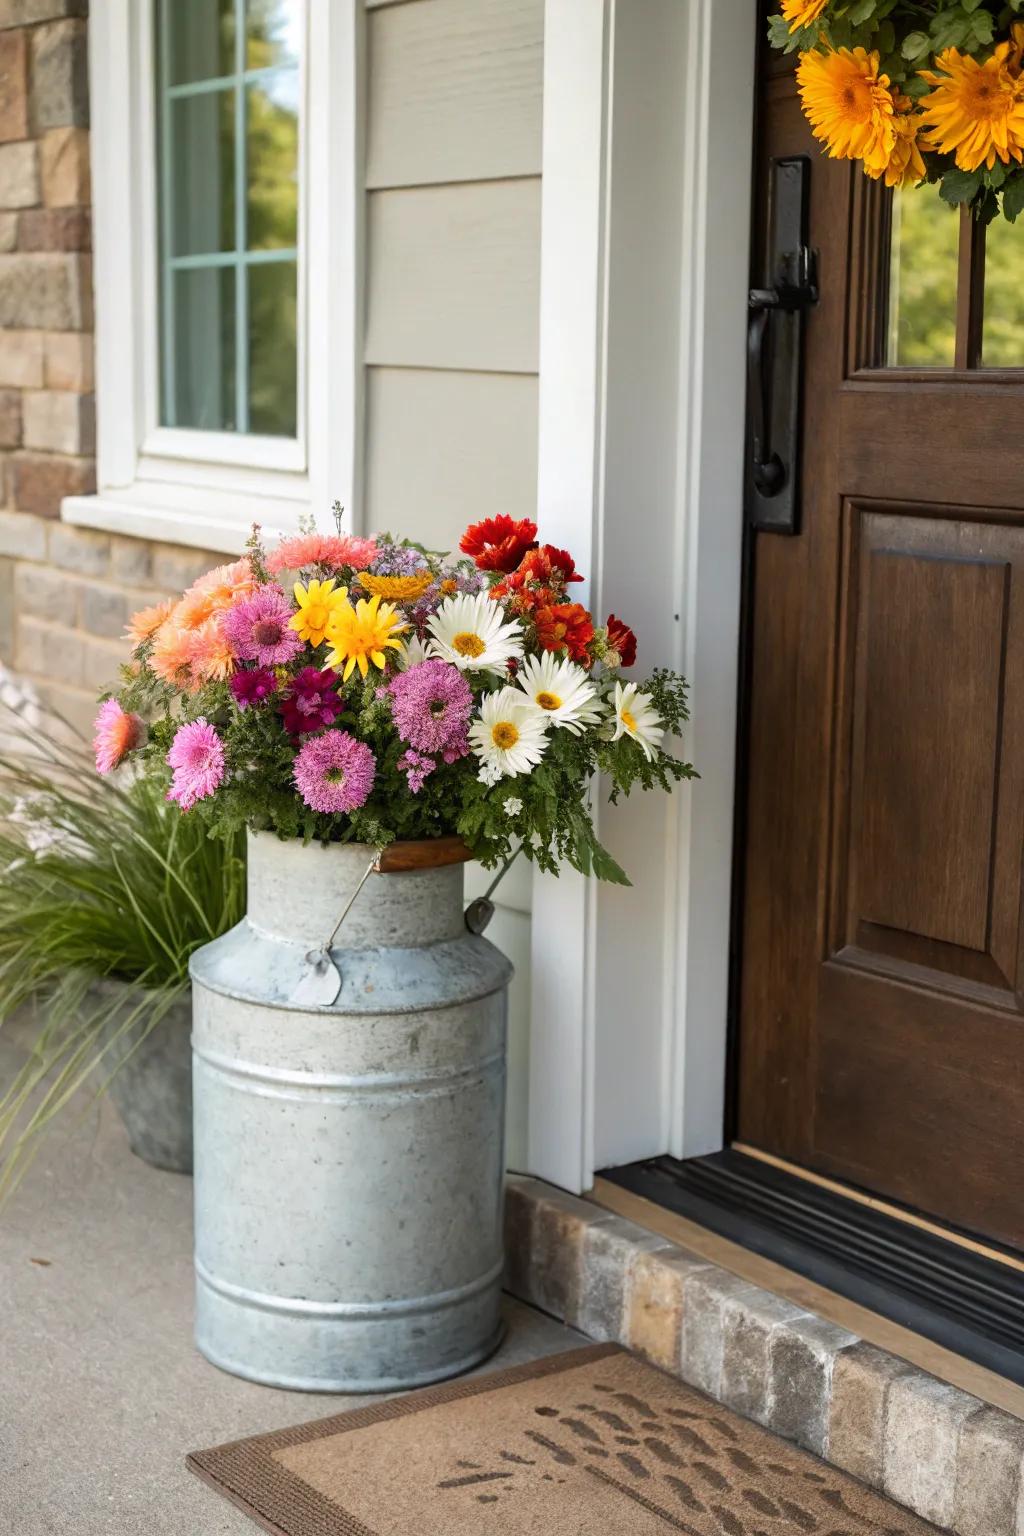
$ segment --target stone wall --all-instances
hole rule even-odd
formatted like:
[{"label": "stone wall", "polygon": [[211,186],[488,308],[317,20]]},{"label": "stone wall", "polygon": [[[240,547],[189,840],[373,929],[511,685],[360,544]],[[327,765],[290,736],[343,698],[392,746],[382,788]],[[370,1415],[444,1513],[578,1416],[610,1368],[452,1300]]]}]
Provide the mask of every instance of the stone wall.
[{"label": "stone wall", "polygon": [[0,659],[32,681],[42,697],[80,729],[87,729],[95,711],[96,692],[114,681],[126,651],[118,639],[133,609],[179,591],[218,556],[73,528],[59,522],[61,498],[95,489],[95,426],[87,59],[87,0],[0,0]]}]

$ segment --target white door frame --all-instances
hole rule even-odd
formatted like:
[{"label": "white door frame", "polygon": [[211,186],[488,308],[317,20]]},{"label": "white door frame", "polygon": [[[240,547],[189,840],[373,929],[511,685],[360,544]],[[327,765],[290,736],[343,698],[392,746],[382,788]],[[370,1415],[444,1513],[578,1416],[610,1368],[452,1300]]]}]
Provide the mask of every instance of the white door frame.
[{"label": "white door frame", "polygon": [[600,813],[599,834],[635,880],[632,890],[590,885],[575,875],[534,878],[529,1136],[529,1170],[577,1193],[591,1186],[595,1169],[665,1152],[687,1157],[721,1147],[724,1107],[741,557],[745,355],[756,28],[756,0],[546,0],[545,37],[538,515],[542,538],[569,547],[591,580],[585,594],[600,619],[613,610],[640,635],[639,672],[662,663],[680,668],[691,681],[693,721],[683,745],[702,777],[669,798],[652,795]]}]

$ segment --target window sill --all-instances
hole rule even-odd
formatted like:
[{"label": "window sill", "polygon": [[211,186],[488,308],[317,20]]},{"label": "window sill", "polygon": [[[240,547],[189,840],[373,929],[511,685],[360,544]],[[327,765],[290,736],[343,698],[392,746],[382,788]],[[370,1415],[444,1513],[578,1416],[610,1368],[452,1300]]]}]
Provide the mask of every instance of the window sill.
[{"label": "window sill", "polygon": [[267,542],[297,531],[299,514],[309,507],[301,502],[251,495],[217,495],[206,490],[180,485],[157,486],[140,483],[128,490],[105,490],[93,495],[65,497],[61,505],[61,519],[69,524],[146,540],[235,555],[241,554],[254,523],[258,523]]}]

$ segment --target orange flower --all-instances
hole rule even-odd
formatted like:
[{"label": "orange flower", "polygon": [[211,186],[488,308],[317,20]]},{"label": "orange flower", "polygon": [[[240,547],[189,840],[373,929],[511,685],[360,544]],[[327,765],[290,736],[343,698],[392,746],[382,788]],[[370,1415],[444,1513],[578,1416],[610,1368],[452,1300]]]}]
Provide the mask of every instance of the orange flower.
[{"label": "orange flower", "polygon": [[191,631],[174,624],[172,615],[155,634],[148,664],[153,673],[166,684],[176,687],[188,687],[192,682],[190,659]]},{"label": "orange flower", "polygon": [[189,638],[189,661],[195,680],[203,682],[228,678],[235,668],[235,657],[219,617],[215,615],[192,632]]},{"label": "orange flower", "polygon": [[533,615],[538,642],[542,649],[553,651],[566,650],[571,658],[582,665],[589,665],[591,660],[588,648],[595,634],[590,614],[579,603],[556,603],[536,608]]},{"label": "orange flower", "polygon": [[969,172],[984,166],[993,170],[997,159],[1006,164],[1024,159],[1024,83],[1014,71],[1011,57],[1015,44],[1005,40],[983,63],[950,47],[936,58],[937,71],[922,70],[920,75],[934,88],[921,102],[923,124],[928,132],[928,145],[942,153],[954,153],[957,168]]},{"label": "orange flower", "polygon": [[861,48],[826,51],[813,50],[801,53],[796,77],[804,111],[815,137],[824,144],[831,158],[861,160],[869,176],[884,176],[892,159],[896,135],[893,120],[896,109],[888,75],[881,74],[879,54]]},{"label": "orange flower", "polygon": [[168,617],[175,605],[173,599],[168,599],[161,602],[139,610],[132,615],[126,627],[126,637],[130,639],[134,649],[150,639]]},{"label": "orange flower", "polygon": [[791,34],[817,20],[827,5],[828,0],[782,0],[782,14],[785,20],[789,22]]}]

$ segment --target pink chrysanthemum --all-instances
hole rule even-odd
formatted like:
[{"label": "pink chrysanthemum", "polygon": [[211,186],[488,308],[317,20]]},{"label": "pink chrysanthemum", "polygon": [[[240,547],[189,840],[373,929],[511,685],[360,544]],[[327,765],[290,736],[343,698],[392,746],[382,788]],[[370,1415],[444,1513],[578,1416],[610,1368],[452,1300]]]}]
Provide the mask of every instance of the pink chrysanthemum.
[{"label": "pink chrysanthemum", "polygon": [[313,533],[300,535],[285,540],[266,558],[266,569],[275,576],[283,570],[300,570],[310,566],[320,566],[335,570],[349,566],[357,570],[366,569],[377,556],[377,546],[374,540],[354,536]]},{"label": "pink chrysanthemum", "polygon": [[436,765],[433,758],[424,754],[409,749],[398,759],[398,766],[405,772],[410,792],[414,794],[419,793],[426,779],[435,769]]},{"label": "pink chrysanthemum", "polygon": [[226,633],[222,615],[213,615],[191,632],[188,641],[189,661],[194,680],[201,683],[228,678],[234,670],[235,660],[233,647]]},{"label": "pink chrysanthemum", "polygon": [[296,757],[293,770],[295,783],[305,803],[313,810],[325,813],[348,813],[364,805],[373,788],[376,766],[374,755],[369,747],[345,731],[331,730],[307,740]]},{"label": "pink chrysanthemum", "polygon": [[427,660],[411,667],[394,678],[389,687],[395,724],[401,739],[420,752],[443,753],[448,762],[465,755],[468,750],[468,727],[473,704],[472,692],[468,683],[456,667],[440,660]]},{"label": "pink chrysanthemum", "polygon": [[101,705],[95,720],[93,744],[96,768],[99,773],[105,775],[113,771],[124,759],[126,755],[140,745],[145,736],[146,726],[139,715],[125,712],[116,699],[108,699]]},{"label": "pink chrysanthemum", "polygon": [[188,811],[200,800],[213,794],[223,780],[225,768],[224,748],[212,725],[201,717],[195,721],[182,726],[178,729],[166,758],[167,763],[174,771],[172,784],[166,799],[178,803],[182,811]]},{"label": "pink chrysanthemum", "polygon": [[293,610],[281,589],[275,585],[268,584],[259,587],[249,596],[238,601],[223,617],[225,632],[236,656],[242,660],[255,662],[264,667],[283,665],[294,659],[302,649],[302,640],[290,626]]}]

